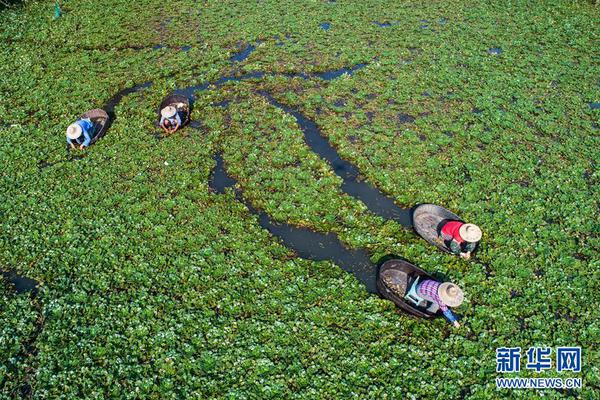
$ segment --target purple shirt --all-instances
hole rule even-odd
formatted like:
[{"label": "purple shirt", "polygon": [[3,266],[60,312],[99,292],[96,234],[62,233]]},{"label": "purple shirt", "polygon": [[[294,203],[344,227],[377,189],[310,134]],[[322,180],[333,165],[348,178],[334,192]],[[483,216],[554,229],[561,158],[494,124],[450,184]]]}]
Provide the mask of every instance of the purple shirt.
[{"label": "purple shirt", "polygon": [[449,309],[447,305],[442,301],[438,294],[438,289],[441,283],[433,280],[423,280],[419,285],[417,289],[417,294],[418,294],[425,299],[432,302],[437,303],[440,309],[449,321],[453,322],[457,320],[453,313]]}]

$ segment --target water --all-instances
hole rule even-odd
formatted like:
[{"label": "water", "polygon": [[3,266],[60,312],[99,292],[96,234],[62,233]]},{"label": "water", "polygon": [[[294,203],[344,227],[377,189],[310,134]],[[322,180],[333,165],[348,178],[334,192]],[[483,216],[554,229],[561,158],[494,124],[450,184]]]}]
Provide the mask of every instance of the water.
[{"label": "water", "polygon": [[114,111],[115,107],[119,104],[124,97],[131,94],[151,86],[152,82],[148,81],[122,90],[117,93],[104,104],[103,109],[108,113],[110,118],[109,123],[108,121],[109,127],[116,117]]},{"label": "water", "polygon": [[366,67],[366,64],[361,63],[351,67],[346,67],[335,70],[325,71],[325,72],[314,74],[321,79],[328,81],[335,79],[345,74],[352,75],[356,71]]},{"label": "water", "polygon": [[184,52],[188,52],[190,51],[192,47],[188,45],[184,45],[186,46],[182,46],[181,49]]},{"label": "water", "polygon": [[397,23],[393,23],[393,24],[389,22],[383,22],[373,21],[372,23],[380,27],[390,27],[394,25],[397,25]]},{"label": "water", "polygon": [[9,282],[14,286],[17,293],[31,292],[36,294],[40,283],[32,279],[21,276],[17,274],[13,271],[4,271],[0,270],[1,275]]},{"label": "water", "polygon": [[331,23],[329,22],[324,22],[319,25],[320,28],[326,31],[330,29],[331,27]]},{"label": "water", "polygon": [[229,82],[239,82],[244,80],[253,79],[259,79],[267,75],[265,72],[259,71],[244,74],[240,76],[231,75],[227,76],[223,76],[213,82],[209,82],[197,85],[192,85],[187,87],[176,89],[173,93],[182,95],[192,99],[192,101],[196,100],[195,92],[202,91],[208,89],[208,87],[213,86],[220,87]]},{"label": "water", "polygon": [[241,62],[247,59],[254,50],[255,52],[256,46],[249,44],[233,55],[230,59],[231,62]]},{"label": "water", "polygon": [[406,209],[397,205],[392,198],[385,195],[378,189],[360,178],[360,173],[357,167],[340,157],[336,150],[322,134],[316,124],[298,111],[286,105],[280,103],[267,93],[260,92],[271,104],[292,115],[296,118],[298,124],[304,135],[305,142],[312,150],[329,163],[333,171],[343,180],[342,189],[345,193],[360,200],[368,207],[370,211],[384,218],[394,220],[406,227],[412,227],[412,214],[410,209]]},{"label": "water", "polygon": [[[295,251],[299,257],[316,261],[330,261],[341,267],[346,271],[351,273],[366,286],[367,290],[372,293],[378,293],[376,288],[377,266],[371,262],[369,254],[365,249],[349,249],[344,246],[336,235],[332,233],[321,233],[283,223],[275,222],[263,211],[258,211],[247,201],[243,197],[240,191],[236,191],[236,198],[247,206],[250,212],[258,217],[260,226],[282,241],[285,246]],[[215,157],[216,167],[209,181],[209,186],[218,193],[224,193],[225,189],[236,184],[236,180],[227,174],[221,153]]]},{"label": "water", "polygon": [[600,102],[590,102],[589,105],[590,109],[595,110],[596,110],[600,109]]},{"label": "water", "polygon": [[229,103],[230,105],[230,100],[225,100],[215,103],[213,103],[213,106],[220,107],[228,107]]},{"label": "water", "polygon": [[177,89],[173,92],[187,97],[194,101],[196,98],[195,93],[201,91],[208,89],[211,86],[220,87],[229,82],[239,82],[252,79],[260,79],[266,76],[273,76],[282,75],[291,78],[296,78],[309,79],[316,77],[328,81],[335,79],[345,74],[352,75],[356,71],[361,69],[367,66],[367,64],[362,63],[351,67],[345,67],[335,70],[326,71],[321,73],[307,74],[302,72],[294,73],[287,73],[281,74],[259,71],[250,72],[239,76],[233,75],[222,76],[215,81],[196,85],[192,85],[187,87]]},{"label": "water", "polygon": [[224,194],[227,188],[232,187],[236,184],[235,180],[229,176],[228,176],[224,167],[224,162],[221,154],[219,153],[214,157],[216,164],[216,166],[211,175],[209,182],[209,187],[215,191],[220,194]]},{"label": "water", "polygon": [[398,114],[398,121],[401,123],[414,123],[416,119],[414,116],[407,114],[403,113],[399,113],[401,114]]},{"label": "water", "polygon": [[502,53],[504,51],[499,47],[496,47],[488,49],[488,54],[493,55],[498,55]]}]

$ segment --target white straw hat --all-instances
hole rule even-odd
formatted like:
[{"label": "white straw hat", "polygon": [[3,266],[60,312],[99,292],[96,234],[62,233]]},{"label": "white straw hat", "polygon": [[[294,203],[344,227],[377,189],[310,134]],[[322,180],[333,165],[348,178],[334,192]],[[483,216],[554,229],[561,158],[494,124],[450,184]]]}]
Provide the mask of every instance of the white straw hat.
[{"label": "white straw hat", "polygon": [[80,137],[82,133],[82,129],[80,125],[75,123],[69,125],[66,132],[67,138],[74,140]]},{"label": "white straw hat", "polygon": [[447,305],[451,307],[456,307],[461,305],[464,299],[464,294],[462,290],[456,285],[452,283],[448,282],[443,282],[438,288],[438,294],[441,300]]},{"label": "white straw hat", "polygon": [[171,106],[167,106],[161,110],[161,116],[165,118],[170,118],[175,116],[177,112],[177,110],[175,107]]},{"label": "white straw hat", "polygon": [[478,242],[482,237],[482,231],[478,226],[473,224],[467,223],[460,226],[459,230],[459,234],[461,238],[468,242]]}]

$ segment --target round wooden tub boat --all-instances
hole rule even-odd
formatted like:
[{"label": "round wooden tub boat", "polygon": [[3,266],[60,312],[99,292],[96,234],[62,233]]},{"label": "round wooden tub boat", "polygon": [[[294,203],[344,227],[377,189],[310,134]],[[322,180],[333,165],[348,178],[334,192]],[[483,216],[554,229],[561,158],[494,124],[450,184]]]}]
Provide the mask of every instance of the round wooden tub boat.
[{"label": "round wooden tub boat", "polygon": [[99,109],[93,109],[88,111],[81,115],[80,119],[90,119],[93,124],[93,137],[91,140],[90,145],[95,143],[99,139],[104,136],[109,126],[109,122],[110,118],[106,111]]},{"label": "round wooden tub boat", "polygon": [[385,261],[380,265],[377,278],[377,287],[380,294],[385,298],[391,301],[405,313],[419,317],[431,319],[441,315],[438,311],[439,307],[435,304],[427,302],[420,307],[406,298],[414,282],[418,279],[421,281],[434,278],[425,271],[406,261],[401,259],[392,258]]},{"label": "round wooden tub boat", "polygon": [[158,119],[160,122],[161,116],[161,110],[168,106],[172,106],[176,108],[179,115],[181,119],[181,127],[187,125],[190,121],[191,108],[190,101],[188,97],[176,94],[171,94],[163,99],[158,109]]},{"label": "round wooden tub boat", "polygon": [[415,207],[413,214],[413,227],[417,234],[433,245],[446,252],[453,253],[444,242],[439,235],[440,223],[445,220],[455,220],[464,222],[460,217],[448,210],[440,206],[432,204],[423,204]]}]

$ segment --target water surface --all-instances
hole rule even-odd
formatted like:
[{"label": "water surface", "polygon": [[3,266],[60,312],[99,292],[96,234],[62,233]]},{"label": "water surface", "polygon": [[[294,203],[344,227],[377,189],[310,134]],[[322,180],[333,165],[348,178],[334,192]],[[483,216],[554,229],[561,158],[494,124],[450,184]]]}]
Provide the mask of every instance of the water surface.
[{"label": "water surface", "polygon": [[[285,246],[291,249],[301,258],[316,261],[331,261],[346,271],[352,273],[359,281],[363,283],[368,291],[372,293],[378,293],[376,286],[377,266],[371,262],[369,254],[365,249],[348,249],[341,242],[335,233],[322,233],[284,223],[274,222],[267,213],[255,209],[243,196],[240,190],[236,190],[236,197],[240,202],[244,203],[251,213],[258,217],[259,225],[281,240]],[[209,180],[209,187],[218,193],[224,193],[226,188],[235,186],[237,181],[227,174],[221,153],[215,156],[216,166]]]}]

